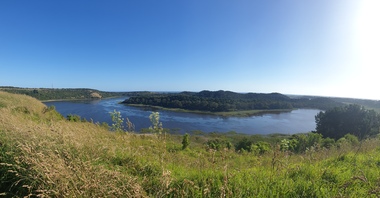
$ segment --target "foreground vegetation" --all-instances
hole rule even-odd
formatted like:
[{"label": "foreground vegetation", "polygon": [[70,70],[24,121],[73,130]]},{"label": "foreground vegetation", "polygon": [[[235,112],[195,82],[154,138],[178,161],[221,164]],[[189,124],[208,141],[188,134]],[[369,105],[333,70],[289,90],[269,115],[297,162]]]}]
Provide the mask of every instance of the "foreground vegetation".
[{"label": "foreground vegetation", "polygon": [[121,132],[117,112],[114,112],[115,124],[110,132],[108,126],[75,120],[70,121],[58,114],[53,107],[49,108],[31,97],[0,92],[0,195],[8,197],[17,196],[76,197],[380,197],[380,140],[375,137],[359,141],[355,136],[348,135],[338,140],[323,138],[318,134],[313,133],[290,136],[275,135],[266,137],[260,136],[242,136],[232,133],[224,135],[212,134],[204,136],[191,134],[186,136],[164,135],[157,113],[151,116],[153,134],[143,135]]}]

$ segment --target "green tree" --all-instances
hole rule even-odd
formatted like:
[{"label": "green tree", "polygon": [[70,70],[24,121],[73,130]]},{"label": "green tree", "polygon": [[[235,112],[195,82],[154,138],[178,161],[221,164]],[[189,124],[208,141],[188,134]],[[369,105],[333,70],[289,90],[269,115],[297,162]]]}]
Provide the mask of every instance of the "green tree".
[{"label": "green tree", "polygon": [[380,122],[380,118],[378,114],[373,110],[368,110],[361,106],[354,104],[341,107],[337,107],[318,114],[315,116],[317,127],[316,126],[317,132],[323,135],[323,137],[329,137],[337,140],[347,134],[351,134],[354,135],[360,139],[379,133]]}]

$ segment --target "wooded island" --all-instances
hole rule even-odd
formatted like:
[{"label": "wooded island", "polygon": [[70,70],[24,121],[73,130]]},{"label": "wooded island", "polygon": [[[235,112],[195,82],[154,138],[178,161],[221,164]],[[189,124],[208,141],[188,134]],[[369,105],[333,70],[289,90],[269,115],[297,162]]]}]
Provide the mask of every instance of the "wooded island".
[{"label": "wooded island", "polygon": [[324,110],[343,105],[343,103],[332,100],[332,99],[320,97],[307,97],[291,98],[285,95],[278,93],[271,93],[267,94],[261,93],[237,93],[229,91],[202,91],[200,92],[191,92],[169,93],[149,93],[131,97],[122,102],[123,104],[155,106],[167,108],[191,110],[192,111],[223,112],[255,110],[282,110],[298,108],[311,108]]}]

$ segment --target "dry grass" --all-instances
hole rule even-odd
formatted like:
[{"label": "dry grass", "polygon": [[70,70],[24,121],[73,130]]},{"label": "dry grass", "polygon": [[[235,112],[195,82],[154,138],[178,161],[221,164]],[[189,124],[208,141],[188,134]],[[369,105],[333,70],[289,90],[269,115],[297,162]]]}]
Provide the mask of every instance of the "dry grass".
[{"label": "dry grass", "polygon": [[[129,142],[127,137],[120,138],[95,124],[87,123],[71,123],[52,114],[56,112],[46,112],[46,107],[40,102],[30,97],[0,92],[0,100],[4,107],[0,108],[0,144],[10,148],[5,155],[1,156],[2,168],[6,168],[9,174],[14,176],[9,192],[23,194],[27,192],[31,195],[58,196],[82,196],[86,197],[123,196],[143,197],[145,195],[135,177],[109,168],[99,163],[99,159],[106,159],[115,156],[117,152],[123,152],[118,148],[128,148]],[[3,159],[6,157],[14,159]]]}]

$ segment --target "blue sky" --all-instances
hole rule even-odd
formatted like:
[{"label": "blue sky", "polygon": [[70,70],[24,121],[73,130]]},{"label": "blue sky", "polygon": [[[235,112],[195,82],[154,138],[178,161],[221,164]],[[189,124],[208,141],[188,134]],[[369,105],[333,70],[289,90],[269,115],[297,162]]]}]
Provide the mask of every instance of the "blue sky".
[{"label": "blue sky", "polygon": [[376,0],[320,0],[316,1],[294,0],[242,0],[238,1],[210,0],[175,1],[171,0],[151,1],[144,0],[122,1],[79,1],[5,0],[0,2],[0,86],[72,88],[91,88],[109,91],[180,91],[229,90],[239,92],[250,92],[318,95],[380,99],[378,84],[380,60],[379,17],[380,3]]}]

